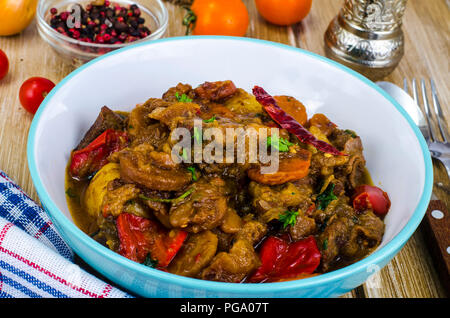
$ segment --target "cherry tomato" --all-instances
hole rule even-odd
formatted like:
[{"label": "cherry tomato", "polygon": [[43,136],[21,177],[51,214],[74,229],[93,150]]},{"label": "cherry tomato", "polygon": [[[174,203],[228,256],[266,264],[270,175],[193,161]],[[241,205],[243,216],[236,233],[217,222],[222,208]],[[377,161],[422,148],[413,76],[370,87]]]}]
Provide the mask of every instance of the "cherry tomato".
[{"label": "cherry tomato", "polygon": [[132,260],[140,263],[145,262],[147,257],[151,258],[154,267],[163,268],[168,266],[183,244],[187,236],[187,232],[177,229],[168,230],[158,223],[154,221],[131,214],[127,213],[121,213],[116,220],[117,231],[120,243],[119,252],[122,255]]},{"label": "cherry tomato", "polygon": [[29,113],[35,114],[37,110],[41,103],[47,95],[53,88],[55,85],[53,82],[45,78],[39,77],[32,77],[25,81],[22,85],[19,92],[19,98],[22,105]]},{"label": "cherry tomato", "polygon": [[321,255],[314,237],[310,236],[305,239],[291,243],[281,238],[270,236],[264,241],[260,251],[261,265],[249,279],[251,283],[260,282],[273,282],[290,279],[304,275],[312,274],[320,264]]},{"label": "cherry tomato", "polygon": [[239,36],[244,36],[247,30],[249,22],[249,17],[247,9],[243,2],[240,0],[195,0],[191,7],[192,12],[195,14],[196,18],[195,26],[193,30],[193,35],[216,35]]},{"label": "cherry tomato", "polygon": [[307,16],[311,8],[312,4],[312,0],[257,0],[255,1],[258,11],[262,17],[271,23],[278,25],[289,25],[294,24],[299,22]]},{"label": "cherry tomato", "polygon": [[362,185],[355,188],[355,193],[353,197],[353,205],[354,209],[358,211],[362,211],[368,209],[372,209],[376,215],[382,216],[386,214],[389,210],[391,203],[389,198],[386,192],[377,187],[368,185]]},{"label": "cherry tomato", "polygon": [[1,50],[0,51],[0,80],[6,76],[8,72],[9,68],[9,62],[7,57],[5,53]]}]

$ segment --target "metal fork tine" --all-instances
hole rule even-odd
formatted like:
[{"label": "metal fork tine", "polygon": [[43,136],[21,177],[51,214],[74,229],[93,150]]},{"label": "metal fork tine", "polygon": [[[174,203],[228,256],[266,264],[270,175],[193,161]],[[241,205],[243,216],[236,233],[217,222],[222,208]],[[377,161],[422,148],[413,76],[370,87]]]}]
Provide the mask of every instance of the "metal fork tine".
[{"label": "metal fork tine", "polygon": [[438,120],[438,125],[444,142],[448,142],[448,135],[446,127],[446,122],[444,118],[442,110],[438,99],[435,84],[434,82],[431,78],[430,80],[432,92],[432,96],[435,113]]},{"label": "metal fork tine", "polygon": [[406,78],[404,78],[403,83],[403,88],[406,93],[409,94],[408,86],[408,82]]},{"label": "metal fork tine", "polygon": [[421,83],[422,97],[424,105],[425,112],[427,120],[429,130],[431,139],[431,141],[437,140],[435,137],[434,130],[432,126],[432,117],[429,105],[428,98],[426,92],[426,87],[424,79],[421,79]]},{"label": "metal fork tine", "polygon": [[413,93],[413,98],[419,108],[420,108],[420,104],[418,100],[418,90],[416,80],[414,77],[412,81]]}]

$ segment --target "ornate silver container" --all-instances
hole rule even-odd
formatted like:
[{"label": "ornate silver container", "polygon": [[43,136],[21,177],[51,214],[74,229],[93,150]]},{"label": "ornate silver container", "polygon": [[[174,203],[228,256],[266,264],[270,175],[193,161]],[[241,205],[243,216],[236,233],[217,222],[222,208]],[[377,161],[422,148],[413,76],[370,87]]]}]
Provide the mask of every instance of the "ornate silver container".
[{"label": "ornate silver container", "polygon": [[345,0],[345,4],[338,14],[331,22],[325,34],[325,49],[327,56],[361,73],[372,80],[379,80],[392,72],[401,60],[404,52],[404,38],[401,26],[407,0]]}]

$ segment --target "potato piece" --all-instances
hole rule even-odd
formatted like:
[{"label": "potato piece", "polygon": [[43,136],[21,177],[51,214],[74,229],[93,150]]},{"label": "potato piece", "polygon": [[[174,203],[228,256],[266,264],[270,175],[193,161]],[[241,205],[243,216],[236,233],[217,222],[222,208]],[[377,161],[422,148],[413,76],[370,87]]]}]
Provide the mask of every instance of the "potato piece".
[{"label": "potato piece", "polygon": [[251,95],[242,89],[238,89],[238,92],[235,94],[224,103],[226,107],[234,113],[241,115],[250,114],[263,113],[262,107],[260,103],[256,99],[253,95]]},{"label": "potato piece", "polygon": [[104,197],[107,191],[107,186],[110,181],[120,178],[120,168],[119,164],[115,163],[108,163],[98,171],[90,183],[86,190],[84,198],[84,203],[86,210],[89,215],[93,217],[97,217],[101,213],[101,209]]},{"label": "potato piece", "polygon": [[213,258],[217,250],[218,242],[218,237],[210,231],[204,231],[197,234],[191,234],[187,241],[184,244],[180,252],[176,256],[170,264],[168,268],[169,272],[174,274],[191,277],[195,277],[204,267],[208,265]]},{"label": "potato piece", "polygon": [[236,233],[241,229],[242,225],[242,221],[240,217],[233,208],[229,207],[228,208],[221,225],[220,226],[220,227],[223,232],[231,234]]}]

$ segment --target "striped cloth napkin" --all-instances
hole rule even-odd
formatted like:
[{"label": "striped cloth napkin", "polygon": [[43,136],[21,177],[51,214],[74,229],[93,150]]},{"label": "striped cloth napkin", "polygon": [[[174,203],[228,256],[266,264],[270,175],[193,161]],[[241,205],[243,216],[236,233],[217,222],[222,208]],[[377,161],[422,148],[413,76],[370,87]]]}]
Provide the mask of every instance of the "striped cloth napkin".
[{"label": "striped cloth napkin", "polygon": [[50,297],[67,298],[123,298],[132,296],[93,276],[82,269],[77,265],[73,263],[74,254],[68,245],[64,242],[45,212],[14,183],[4,172],[0,170],[0,298]]}]

